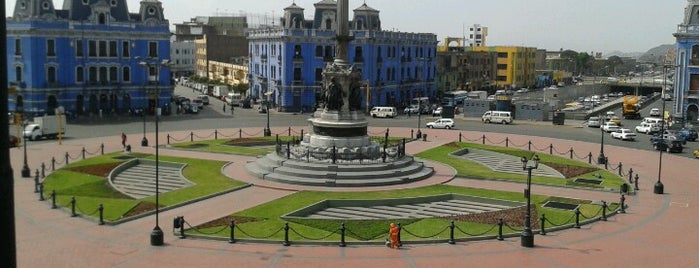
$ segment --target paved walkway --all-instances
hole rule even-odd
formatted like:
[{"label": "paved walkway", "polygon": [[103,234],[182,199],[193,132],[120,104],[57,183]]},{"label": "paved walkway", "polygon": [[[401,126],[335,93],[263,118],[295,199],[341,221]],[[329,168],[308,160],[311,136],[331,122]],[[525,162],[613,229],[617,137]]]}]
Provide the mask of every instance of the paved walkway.
[{"label": "paved walkway", "polygon": [[[657,152],[608,146],[604,149],[612,163],[624,162],[624,169],[632,168],[640,174],[640,193],[628,199],[630,206],[628,213],[610,218],[609,222],[599,222],[579,228],[535,236],[536,248],[521,248],[519,238],[459,243],[455,244],[407,245],[401,250],[390,250],[382,246],[359,246],[350,244],[346,247],[293,245],[287,248],[279,244],[251,244],[176,238],[170,232],[173,217],[183,214],[191,224],[197,224],[288,195],[299,189],[284,189],[260,184],[239,191],[160,213],[160,225],[166,233],[164,247],[149,246],[150,232],[155,224],[155,217],[151,216],[116,226],[99,226],[94,222],[78,218],[71,218],[65,210],[50,210],[48,202],[39,202],[31,179],[21,178],[22,149],[11,149],[12,162],[15,172],[15,193],[18,259],[19,267],[302,267],[461,267],[475,264],[488,267],[520,266],[527,267],[699,267],[699,255],[696,248],[699,243],[699,233],[692,230],[697,221],[699,196],[699,166],[697,160],[669,155],[663,155],[662,179],[665,184],[665,195],[653,195],[652,187],[658,177]],[[52,144],[30,145],[28,151],[30,168],[35,169],[43,162],[49,164],[52,156],[61,160],[66,151],[76,157],[84,146],[89,151],[95,151],[103,141],[107,152],[120,150],[119,136],[64,141],[63,145]],[[492,140],[504,139],[507,135],[513,143],[523,144],[530,140],[535,144],[550,144],[564,148],[574,147],[577,152],[596,152],[600,145],[566,140],[494,133],[488,133]],[[533,185],[534,194],[547,194],[596,200],[618,201],[619,196],[611,193],[556,188]],[[461,186],[498,189],[521,192],[524,184],[450,178],[446,169],[445,177],[434,182]],[[458,139],[458,130],[428,130],[428,142],[414,142],[407,149],[410,154]],[[161,153],[220,160],[242,163],[251,159],[245,157],[180,151],[163,149]],[[245,170],[230,166],[223,170],[230,177],[243,178]],[[391,129],[392,135],[409,135],[409,129]],[[483,133],[463,131],[465,137],[479,137]],[[153,152],[152,148],[134,147],[134,151]],[[194,131],[204,137],[212,131]],[[161,133],[161,140],[165,141],[166,133]]]}]

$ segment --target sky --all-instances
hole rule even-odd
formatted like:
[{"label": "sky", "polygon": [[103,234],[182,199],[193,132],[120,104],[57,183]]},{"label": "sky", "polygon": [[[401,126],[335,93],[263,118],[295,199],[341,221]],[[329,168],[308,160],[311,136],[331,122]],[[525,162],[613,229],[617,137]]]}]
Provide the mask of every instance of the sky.
[{"label": "sky", "polygon": [[[682,22],[687,0],[479,0],[349,0],[352,11],[364,3],[380,11],[383,29],[407,32],[435,33],[441,45],[445,37],[464,37],[463,29],[477,23],[488,28],[487,45],[527,46],[550,50],[570,49],[582,52],[643,52],[662,44],[674,44],[675,40],[672,34],[677,31],[677,25]],[[264,21],[265,16],[281,17],[283,9],[291,5],[291,0],[161,0],[166,18],[172,23],[182,23],[196,16],[204,16],[248,14],[255,24]],[[296,4],[305,9],[306,19],[312,18],[314,10],[313,5],[321,0],[295,0]],[[126,0],[131,13],[138,12],[140,0]],[[6,0],[7,16],[11,16],[16,0]],[[62,8],[63,0],[53,0],[57,10]]]}]

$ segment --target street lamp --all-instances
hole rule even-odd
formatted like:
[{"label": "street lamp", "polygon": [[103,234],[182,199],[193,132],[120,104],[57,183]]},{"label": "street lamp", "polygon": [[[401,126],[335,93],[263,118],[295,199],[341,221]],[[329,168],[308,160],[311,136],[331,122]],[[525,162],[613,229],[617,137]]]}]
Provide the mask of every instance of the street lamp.
[{"label": "street lamp", "polygon": [[598,164],[602,165],[607,163],[607,160],[605,155],[604,154],[604,140],[605,132],[603,128],[605,121],[604,115],[601,114],[599,115],[600,119],[600,128],[601,138],[600,149],[600,153],[597,160]]},{"label": "street lamp", "polygon": [[[152,246],[160,246],[164,244],[164,234],[162,230],[159,226],[159,118],[161,114],[161,110],[159,106],[159,100],[160,94],[159,90],[160,78],[160,69],[164,66],[169,66],[170,62],[169,60],[162,60],[161,62],[152,63],[144,61],[138,62],[142,67],[146,68],[148,75],[147,81],[150,81],[152,75],[154,74],[155,78],[155,140],[155,194],[156,199],[155,210],[156,221],[155,226],[150,235],[150,242]],[[155,68],[155,72],[151,71]]]},{"label": "street lamp", "polygon": [[[661,174],[663,149],[662,147],[659,153],[658,172],[658,177],[656,182],[654,185],[654,194],[664,194],[664,185],[661,181]],[[662,120],[660,132],[661,142],[666,143],[662,136],[664,132],[665,123],[665,109],[666,109],[665,105],[666,101],[664,95],[661,96],[662,104],[662,111],[661,116]],[[660,93],[662,93],[667,85],[667,74],[669,66],[664,64],[664,71],[663,88]],[[666,144],[669,149],[670,144]]]},{"label": "street lamp", "polygon": [[538,169],[539,160],[540,160],[536,154],[532,159],[534,162],[533,166],[528,164],[529,160],[525,157],[521,157],[522,166],[523,170],[527,170],[527,187],[524,193],[527,200],[527,209],[525,217],[525,224],[524,229],[521,234],[521,246],[526,247],[534,247],[534,236],[532,232],[531,225],[531,185],[532,169]]},{"label": "street lamp", "polygon": [[270,96],[272,93],[272,91],[269,91],[263,94],[266,96],[265,105],[266,109],[265,111],[267,115],[267,118],[266,127],[263,132],[265,132],[262,134],[266,137],[267,137],[271,136],[270,121],[270,112],[269,108],[270,99],[269,101]]},{"label": "street lamp", "polygon": [[25,178],[30,178],[31,176],[31,171],[29,167],[28,168],[27,146],[27,141],[28,139],[25,131],[26,129],[27,123],[24,122],[24,113],[23,106],[17,106],[16,108],[18,113],[20,114],[20,121],[18,125],[22,127],[21,128],[23,148],[24,157],[23,162],[23,166],[21,172],[22,177]]}]

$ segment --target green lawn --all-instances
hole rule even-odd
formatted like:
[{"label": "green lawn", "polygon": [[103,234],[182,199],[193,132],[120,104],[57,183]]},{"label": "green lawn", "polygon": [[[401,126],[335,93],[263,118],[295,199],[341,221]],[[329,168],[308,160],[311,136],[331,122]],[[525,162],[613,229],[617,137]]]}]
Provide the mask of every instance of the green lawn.
[{"label": "green lawn", "polygon": [[[155,196],[137,200],[122,194],[115,190],[109,185],[106,176],[93,174],[80,170],[101,170],[105,166],[113,167],[127,160],[117,158],[122,157],[123,153],[113,153],[102,156],[92,158],[71,164],[54,172],[47,176],[44,185],[45,195],[50,197],[51,192],[55,190],[56,194],[56,201],[58,205],[70,208],[71,197],[75,197],[77,213],[93,217],[99,217],[94,212],[101,203],[104,207],[104,221],[114,221],[120,219],[136,208],[140,210],[154,210]],[[244,186],[245,184],[226,177],[220,171],[225,162],[160,156],[160,160],[187,164],[182,174],[196,185],[167,193],[159,194],[159,204],[164,207],[170,206],[206,196]],[[153,155],[144,155],[132,154],[132,156],[154,159]]]}]

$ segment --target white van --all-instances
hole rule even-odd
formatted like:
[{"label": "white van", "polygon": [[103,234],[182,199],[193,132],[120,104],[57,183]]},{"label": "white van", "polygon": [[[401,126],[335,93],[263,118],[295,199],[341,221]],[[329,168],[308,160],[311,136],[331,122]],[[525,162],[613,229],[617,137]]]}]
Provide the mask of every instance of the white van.
[{"label": "white van", "polygon": [[495,123],[508,124],[512,123],[513,119],[512,120],[511,112],[507,111],[488,111],[483,114],[482,119],[483,123],[491,123],[491,122]]},{"label": "white van", "polygon": [[370,116],[374,118],[380,117],[385,118],[393,118],[398,115],[395,107],[373,107],[370,112]]},{"label": "white van", "polygon": [[663,119],[662,118],[654,117],[645,117],[642,122],[653,124],[655,124],[660,125],[663,121]]}]

